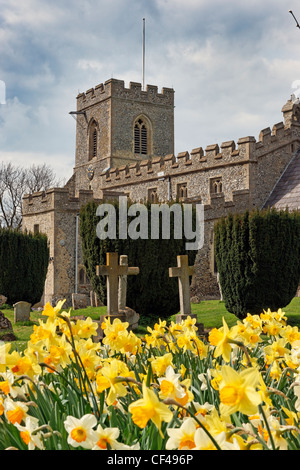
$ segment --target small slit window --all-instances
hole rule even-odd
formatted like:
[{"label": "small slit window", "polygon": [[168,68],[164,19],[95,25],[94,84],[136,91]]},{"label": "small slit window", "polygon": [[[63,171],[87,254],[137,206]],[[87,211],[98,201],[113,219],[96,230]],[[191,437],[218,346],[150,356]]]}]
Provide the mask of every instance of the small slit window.
[{"label": "small slit window", "polygon": [[94,129],[93,136],[93,157],[96,157],[97,155],[97,131],[98,130]]},{"label": "small slit window", "polygon": [[98,155],[98,126],[95,120],[90,124],[89,133],[89,138],[88,136],[89,142],[88,141],[89,148],[88,150],[89,154],[89,160],[90,160]]}]

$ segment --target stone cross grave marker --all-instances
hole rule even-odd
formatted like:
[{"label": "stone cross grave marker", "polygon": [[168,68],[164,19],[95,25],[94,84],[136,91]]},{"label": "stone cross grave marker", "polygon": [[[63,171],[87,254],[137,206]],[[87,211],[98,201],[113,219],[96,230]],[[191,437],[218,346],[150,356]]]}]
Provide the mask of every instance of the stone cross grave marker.
[{"label": "stone cross grave marker", "polygon": [[127,274],[124,274],[120,275],[119,280],[118,301],[118,306],[119,310],[123,310],[126,308],[127,290],[127,275],[135,275],[139,274],[139,268],[135,267],[128,267],[128,256],[126,255],[121,255],[120,258],[120,265],[123,266],[127,266],[128,268]]},{"label": "stone cross grave marker", "polygon": [[[139,273],[139,268],[135,267],[128,267],[128,258],[121,258],[121,263],[119,266],[118,259],[118,253],[106,253],[106,265],[96,267],[96,275],[103,275],[107,276],[107,315],[117,315],[119,311],[119,297],[121,302],[121,303],[125,301],[126,304],[126,295],[127,275],[135,275]],[[119,295],[119,277],[121,277],[120,282],[121,286],[120,293],[120,298]]]},{"label": "stone cross grave marker", "polygon": [[191,315],[190,290],[189,277],[193,275],[194,271],[194,266],[188,266],[188,255],[178,255],[177,258],[177,267],[173,267],[169,268],[169,277],[178,277],[179,290],[180,310],[181,315]]}]

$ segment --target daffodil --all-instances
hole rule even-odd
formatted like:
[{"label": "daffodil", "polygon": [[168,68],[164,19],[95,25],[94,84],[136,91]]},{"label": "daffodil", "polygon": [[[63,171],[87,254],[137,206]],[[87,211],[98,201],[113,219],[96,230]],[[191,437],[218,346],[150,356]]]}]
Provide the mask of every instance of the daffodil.
[{"label": "daffodil", "polygon": [[7,343],[0,341],[0,373],[6,371],[7,355],[8,355],[11,348],[11,343]]},{"label": "daffodil", "polygon": [[173,416],[172,412],[167,405],[161,402],[153,390],[152,390],[146,386],[145,382],[143,382],[142,391],[144,397],[130,404],[128,409],[131,414],[132,420],[137,426],[141,428],[145,428],[148,422],[152,421],[158,429],[162,437],[161,425],[163,421],[168,422],[172,420]]},{"label": "daffodil", "polygon": [[231,354],[232,349],[231,342],[234,338],[233,337],[234,330],[231,331],[228,326],[223,316],[223,327],[218,329],[216,328],[212,329],[209,335],[209,341],[212,346],[215,346],[214,357],[222,356],[225,362],[229,362]]},{"label": "daffodil", "polygon": [[25,350],[23,355],[16,351],[14,351],[6,357],[6,362],[7,366],[16,376],[27,375],[31,378],[41,373],[41,368],[38,362],[35,352],[30,343],[28,343],[28,348]]},{"label": "daffodil", "polygon": [[98,324],[91,319],[90,317],[89,317],[84,320],[77,320],[77,336],[80,338],[85,338],[87,339],[93,336],[97,335]]},{"label": "daffodil", "polygon": [[291,344],[292,344],[297,341],[300,341],[300,332],[298,327],[296,326],[292,327],[291,325],[287,325],[286,327],[281,329],[279,333],[285,340]]},{"label": "daffodil", "polygon": [[12,398],[16,398],[20,392],[20,387],[16,386],[14,386],[15,379],[14,375],[11,371],[7,370],[9,371],[0,374],[2,378],[2,380],[0,380],[0,392],[7,396],[9,395]]},{"label": "daffodil", "polygon": [[185,390],[179,382],[179,378],[181,377],[181,374],[176,374],[172,366],[168,366],[164,377],[158,378],[158,381],[160,385],[160,391],[159,395],[161,399],[171,398],[177,400],[182,399],[186,394]]},{"label": "daffodil", "polygon": [[286,353],[287,355],[290,351],[286,346],[286,340],[283,338],[281,338],[276,341],[272,341],[272,343],[265,347],[264,348],[263,350],[268,364],[270,364],[274,361],[285,358],[284,357]]},{"label": "daffodil", "polygon": [[6,398],[4,402],[4,413],[7,419],[10,423],[14,424],[18,423],[19,425],[26,418],[28,411],[28,406],[22,402],[20,401],[14,401],[10,398]]},{"label": "daffodil", "polygon": [[44,450],[45,448],[42,438],[42,433],[38,432],[39,424],[38,419],[31,416],[26,416],[24,425],[17,423],[15,424],[16,428],[20,431],[20,436],[24,443],[28,446],[28,450],[33,450],[35,449]]},{"label": "daffodil", "polygon": [[164,375],[168,366],[173,366],[172,359],[173,361],[173,356],[171,353],[167,353],[161,356],[157,356],[154,358],[150,358],[149,360],[151,363],[152,368],[154,373],[159,377]]},{"label": "daffodil", "polygon": [[95,442],[94,447],[93,445],[92,450],[107,450],[109,449],[114,450],[118,449],[119,450],[121,446],[120,445],[117,441],[118,438],[120,434],[120,430],[117,428],[104,428],[99,424],[96,429],[94,434]]},{"label": "daffodil", "polygon": [[182,424],[179,428],[171,428],[167,429],[167,433],[169,438],[166,444],[166,450],[192,450],[195,446],[194,436],[197,428],[197,422],[192,418],[187,418]]},{"label": "daffodil", "polygon": [[30,337],[30,341],[32,345],[39,343],[39,342],[43,342],[47,348],[49,348],[51,343],[55,337],[56,335],[56,326],[55,322],[51,321],[49,321],[45,322],[40,319],[39,320],[39,325],[34,325],[33,328],[33,332]]},{"label": "daffodil", "polygon": [[47,316],[52,319],[55,319],[60,312],[63,306],[66,301],[66,299],[58,301],[58,302],[54,308],[48,301],[46,304],[42,313],[45,316]]},{"label": "daffodil", "polygon": [[246,415],[251,415],[256,412],[261,401],[261,396],[257,390],[260,380],[260,375],[256,368],[252,368],[246,369],[239,373],[230,366],[224,365],[221,370],[222,380],[219,386],[219,394],[221,403],[220,408],[221,414],[230,415],[238,411]]},{"label": "daffodil", "polygon": [[213,441],[206,432],[202,428],[198,428],[195,433],[194,438],[195,442],[195,446],[193,450],[203,450],[207,451],[216,450],[240,450],[240,448],[237,441],[235,439],[234,443],[231,443],[226,440],[226,433],[222,432],[219,434],[212,436],[216,443],[218,448]]},{"label": "daffodil", "polygon": [[110,364],[103,366],[98,372],[96,378],[97,389],[98,393],[102,393],[104,390],[109,389],[109,392],[107,396],[106,401],[109,406],[113,404],[117,398],[127,396],[127,389],[124,383],[124,378],[134,378],[134,372],[129,370],[127,366],[123,362],[116,359],[113,359]]},{"label": "daffodil", "polygon": [[97,425],[97,420],[95,416],[91,414],[87,414],[78,419],[78,418],[72,416],[68,416],[64,422],[64,426],[68,434],[68,443],[73,447],[81,447],[85,449],[91,449],[94,447],[97,436],[93,428]]}]

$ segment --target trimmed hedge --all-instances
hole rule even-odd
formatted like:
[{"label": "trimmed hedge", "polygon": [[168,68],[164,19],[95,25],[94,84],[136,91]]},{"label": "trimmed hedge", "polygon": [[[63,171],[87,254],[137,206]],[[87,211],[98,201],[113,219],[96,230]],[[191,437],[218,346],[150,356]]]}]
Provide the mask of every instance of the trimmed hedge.
[{"label": "trimmed hedge", "polygon": [[49,259],[49,251],[46,236],[41,234],[24,233],[16,229],[0,228],[0,293],[4,295],[8,298],[7,302],[11,305],[19,301],[26,301],[32,304],[39,302],[42,296],[46,277]]},{"label": "trimmed hedge", "polygon": [[296,294],[300,279],[300,214],[296,212],[280,211],[273,209],[248,211],[242,214],[233,215],[220,219],[215,225],[215,256],[221,287],[226,309],[240,318],[244,318],[248,313],[259,314],[265,309],[277,310],[286,306]]},{"label": "trimmed hedge", "polygon": [[[179,239],[172,238],[174,221],[171,215],[170,227],[171,239],[166,240],[161,238],[153,241],[150,236],[146,239],[139,238],[135,240],[129,239],[110,239],[100,240],[95,231],[100,219],[96,214],[98,205],[93,200],[81,208],[80,217],[80,233],[82,244],[84,263],[94,291],[98,294],[100,300],[106,305],[106,276],[96,276],[96,265],[106,265],[106,252],[117,252],[121,255],[127,255],[129,266],[139,267],[140,273],[136,276],[127,276],[127,306],[135,310],[142,316],[166,318],[179,312],[179,305],[178,278],[169,278],[169,267],[177,266],[177,255],[188,254],[190,266],[194,264],[196,251],[185,251],[185,238]],[[150,234],[151,224],[150,204],[145,204],[148,210],[148,229]],[[119,206],[117,201],[113,203],[117,216],[117,228],[119,223]]]}]

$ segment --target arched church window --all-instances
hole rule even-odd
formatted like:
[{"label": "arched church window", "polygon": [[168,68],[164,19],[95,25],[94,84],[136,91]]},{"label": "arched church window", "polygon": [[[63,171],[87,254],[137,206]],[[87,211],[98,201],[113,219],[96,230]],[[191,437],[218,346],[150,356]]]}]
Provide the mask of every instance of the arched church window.
[{"label": "arched church window", "polygon": [[211,181],[210,190],[211,194],[217,194],[222,193],[223,189],[222,178],[220,177],[216,178],[211,179]]},{"label": "arched church window", "polygon": [[177,187],[177,195],[179,200],[182,200],[187,198],[187,183],[179,183]]},{"label": "arched church window", "polygon": [[148,153],[148,130],[146,124],[143,119],[139,118],[135,123],[134,128],[134,151],[136,154],[140,154],[145,155]]},{"label": "arched church window", "polygon": [[148,201],[153,204],[158,203],[158,197],[157,188],[152,188],[148,190]]}]

